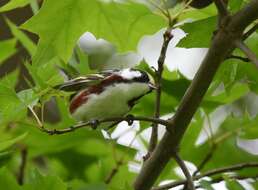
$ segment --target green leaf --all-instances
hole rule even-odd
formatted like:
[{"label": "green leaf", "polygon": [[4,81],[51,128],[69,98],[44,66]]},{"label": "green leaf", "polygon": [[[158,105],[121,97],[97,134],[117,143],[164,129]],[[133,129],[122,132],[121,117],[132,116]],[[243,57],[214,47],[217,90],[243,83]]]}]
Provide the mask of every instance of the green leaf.
[{"label": "green leaf", "polygon": [[96,163],[98,159],[96,156],[89,155],[77,152],[74,148],[73,149],[63,150],[65,151],[54,153],[49,155],[49,159],[50,158],[58,159],[67,171],[67,173],[68,173],[66,177],[70,179],[75,179],[73,178],[85,180],[85,172],[89,166],[93,163]]},{"label": "green leaf", "polygon": [[3,188],[5,189],[3,190],[20,190],[22,189],[17,183],[15,179],[14,175],[11,174],[10,171],[5,168],[1,168],[0,171],[0,187]]},{"label": "green leaf", "polygon": [[17,69],[13,71],[7,74],[7,75],[0,79],[0,84],[7,86],[14,89],[16,85],[18,78],[19,72]]},{"label": "green leaf", "polygon": [[75,51],[78,56],[78,63],[73,65],[81,75],[85,75],[89,74],[91,70],[89,66],[89,62],[88,58],[89,59],[87,55],[81,51],[81,50],[79,47],[75,49]]},{"label": "green leaf", "polygon": [[210,4],[208,7],[201,9],[188,9],[184,10],[184,14],[181,14],[179,18],[180,21],[183,21],[187,19],[196,20],[204,19],[212,16],[216,16],[217,14],[217,9],[214,3]]},{"label": "green leaf", "polygon": [[162,79],[162,85],[163,89],[162,90],[166,93],[174,97],[179,101],[183,96],[191,82],[183,78],[179,78],[181,79],[175,80]]},{"label": "green leaf", "polygon": [[[55,153],[72,148],[72,147],[81,146],[82,143],[89,139],[95,138],[99,138],[102,139],[103,137],[99,131],[92,131],[89,129],[85,129],[74,131],[74,132],[62,135],[54,136],[50,136],[47,134],[43,133],[36,127],[37,123],[31,123],[33,124],[26,123],[28,124],[21,124],[19,125],[19,129],[21,133],[28,132],[30,133],[24,141],[30,151],[30,155],[33,156],[46,155],[51,153]],[[67,122],[67,120],[64,121],[66,122],[59,122],[58,124],[50,125],[46,123],[45,122],[45,127],[50,129],[54,129],[54,128],[58,129],[70,127],[72,124]]]},{"label": "green leaf", "polygon": [[10,121],[14,122],[18,120],[23,117],[24,117],[24,107],[22,107],[16,106],[21,104],[21,102],[20,100],[13,89],[11,87],[5,86],[8,84],[4,84],[0,83],[0,124],[4,124],[9,122]]},{"label": "green leaf", "polygon": [[154,80],[155,76],[155,73],[145,61],[146,60],[142,60],[139,65],[138,65],[134,68],[140,69],[138,70],[142,70],[146,72],[150,75],[151,75],[151,76]]},{"label": "green leaf", "polygon": [[70,57],[76,42],[83,33],[87,31],[92,32],[96,37],[100,37],[108,40],[118,46],[119,49],[124,51],[135,49],[139,39],[144,35],[153,33],[165,26],[165,20],[159,16],[155,15],[147,8],[144,5],[131,2],[125,3],[109,2],[109,3],[96,0],[66,0],[61,3],[57,1],[45,0],[42,7],[38,13],[25,23],[22,26],[22,28],[38,34],[40,37],[38,48],[33,61],[37,64],[45,62],[56,55],[66,62]]},{"label": "green leaf", "polygon": [[200,186],[204,188],[206,190],[214,190],[214,188],[212,186],[211,182],[210,182],[206,180],[201,180],[200,182]]},{"label": "green leaf", "polygon": [[9,148],[13,145],[19,141],[20,141],[26,137],[27,135],[27,133],[25,133],[13,139],[8,140],[0,141],[0,152],[5,150]]},{"label": "green leaf", "polygon": [[240,137],[246,139],[257,139],[258,137],[258,116],[252,119],[247,116],[243,118],[233,118],[231,117],[227,119],[224,123],[224,125],[233,126],[241,128],[241,130]]},{"label": "green leaf", "polygon": [[[76,47],[74,50],[72,57],[67,64],[65,62],[61,62],[61,67],[64,72],[67,76],[69,78],[74,78],[92,73],[93,71],[94,70],[90,68],[89,61],[89,57],[84,52],[83,53],[79,47]],[[102,61],[101,64],[103,63]]]},{"label": "green leaf", "polygon": [[77,180],[73,180],[70,184],[69,182],[69,186],[71,190],[107,190],[107,185],[103,183],[93,184],[87,184],[82,181]]},{"label": "green leaf", "polygon": [[8,19],[7,18],[5,19],[14,37],[20,41],[21,43],[29,53],[31,56],[35,53],[36,49],[36,46],[32,40],[23,32],[17,28],[17,26]]},{"label": "green leaf", "polygon": [[26,190],[36,190],[34,189],[41,190],[67,190],[67,186],[59,177],[55,176],[45,176],[41,175],[37,170],[34,173],[34,177],[31,183],[27,184],[24,185],[23,189]]},{"label": "green leaf", "polygon": [[[235,59],[228,59],[222,64],[217,73],[215,77],[215,81],[219,84],[223,81],[226,91],[230,90],[235,83],[241,81],[241,83],[246,84],[249,86],[250,90],[256,93],[258,93],[258,71],[255,65],[256,64],[249,63],[245,63],[239,60]],[[258,35],[253,35],[251,40],[248,39],[248,46],[250,46],[250,48],[256,52],[258,51],[257,45],[255,43],[258,39]],[[236,51],[232,54],[241,56],[245,57],[241,54],[241,52]]]},{"label": "green leaf", "polygon": [[226,180],[226,186],[228,189],[229,190],[245,190],[245,189],[240,183],[235,180]]},{"label": "green leaf", "polygon": [[255,190],[257,190],[258,188],[258,181],[257,180],[253,183],[252,184]]},{"label": "green leaf", "polygon": [[[258,34],[256,33],[254,33],[245,41],[247,45],[254,53],[254,55],[255,53],[257,57],[258,55],[258,50],[257,43],[256,43],[258,39]],[[249,63],[251,64],[255,65],[253,63]]]},{"label": "green leaf", "polygon": [[25,63],[25,65],[33,79],[36,86],[43,90],[49,87],[52,87],[63,82],[63,78],[60,73],[57,66],[61,64],[60,63],[59,59],[55,58],[54,58],[47,62],[43,65],[38,66],[34,64]]},{"label": "green leaf", "polygon": [[217,19],[214,15],[213,17],[211,17],[193,22],[184,24],[181,28],[187,33],[187,36],[180,41],[179,44],[176,45],[179,47],[192,48],[205,47],[209,47],[213,33],[216,27]]},{"label": "green leaf", "polygon": [[28,90],[20,91],[17,95],[14,89],[16,82],[17,78],[14,78],[18,75],[16,73],[12,73],[8,75],[1,80],[0,81],[0,124],[6,124],[9,122],[13,122],[18,121],[23,118],[26,117],[27,110],[27,106],[31,104],[37,100],[37,99],[36,95],[31,91],[33,90]]},{"label": "green leaf", "polygon": [[17,42],[16,39],[7,39],[9,40],[0,41],[0,64],[10,57],[14,54],[16,53],[16,47],[15,49],[16,43]]},{"label": "green leaf", "polygon": [[219,68],[215,76],[214,82],[215,81],[218,83],[216,84],[221,84],[222,81],[226,90],[230,89],[238,79],[235,77],[237,77],[237,73],[239,66],[238,68],[238,64],[235,60],[229,59],[225,61],[224,61],[222,65]]},{"label": "green leaf", "polygon": [[11,10],[18,8],[24,7],[25,6],[30,3],[30,0],[10,0],[8,3],[1,7],[0,8],[0,12],[3,12]]},{"label": "green leaf", "polygon": [[250,91],[247,84],[243,83],[237,83],[227,92],[223,92],[218,95],[214,96],[210,95],[211,96],[206,96],[205,99],[206,101],[210,101],[217,102],[223,104],[231,103],[247,94]]},{"label": "green leaf", "polygon": [[91,185],[88,185],[85,190],[107,190],[107,188],[105,184],[95,184]]},{"label": "green leaf", "polygon": [[[227,122],[227,119],[220,127],[218,131],[213,135],[213,140],[208,140],[204,143],[196,146],[196,139],[191,136],[185,136],[182,143],[181,148],[181,155],[183,159],[191,162],[198,166],[199,166],[206,156],[212,151],[211,159],[207,162],[205,166],[201,171],[202,172],[221,167],[229,166],[235,164],[240,164],[238,163],[257,161],[257,155],[252,155],[238,147],[237,142],[237,131],[239,131],[239,125],[235,122]],[[240,173],[238,174],[249,175],[256,174],[257,172],[255,168],[251,169],[247,169],[240,171],[236,171]],[[194,128],[190,126],[186,134],[192,135]],[[217,145],[215,149],[212,149],[212,142],[216,141]],[[202,128],[203,124],[198,124],[198,122],[196,127]],[[198,135],[197,132],[194,133]]]},{"label": "green leaf", "polygon": [[2,167],[8,163],[11,159],[12,155],[12,154],[15,152],[11,150],[9,151],[0,152],[0,167]]},{"label": "green leaf", "polygon": [[194,152],[194,151],[197,147],[195,144],[203,127],[204,117],[200,116],[202,115],[200,111],[198,111],[193,120],[193,122],[191,122],[189,128],[188,128],[184,137],[182,140],[181,147],[181,155],[185,160],[192,161],[194,164],[199,158],[197,157],[202,157],[202,155],[197,155],[193,154],[189,155],[190,152]]},{"label": "green leaf", "polygon": [[238,11],[241,7],[243,3],[243,0],[235,0],[233,1],[229,1],[229,7],[232,12],[234,12]]},{"label": "green leaf", "polygon": [[238,80],[242,80],[242,81],[246,82],[251,90],[257,94],[258,94],[258,74],[257,67],[253,64],[249,63],[245,64],[239,63],[238,65],[237,76],[236,76]]},{"label": "green leaf", "polygon": [[30,106],[32,107],[37,104],[37,103],[39,99],[35,93],[32,89],[25,89],[27,90],[23,90],[18,93],[17,94],[23,104],[21,105],[25,107]]}]

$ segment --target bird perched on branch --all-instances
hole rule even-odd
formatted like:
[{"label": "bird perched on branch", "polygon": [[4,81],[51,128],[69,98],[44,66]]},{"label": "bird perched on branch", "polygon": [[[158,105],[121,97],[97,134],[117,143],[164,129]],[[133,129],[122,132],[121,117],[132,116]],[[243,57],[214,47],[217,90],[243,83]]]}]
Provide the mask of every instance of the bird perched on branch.
[{"label": "bird perched on branch", "polygon": [[56,86],[57,89],[65,91],[74,91],[75,93],[71,99],[70,104],[70,113],[76,120],[81,121],[85,121],[98,120],[115,117],[121,117],[127,114],[140,98],[147,94],[151,92],[156,87],[150,82],[150,78],[146,72],[140,70],[134,69],[124,69],[122,70],[116,70],[108,71],[98,74],[94,74],[83,77],[76,78],[68,81],[63,84]]}]

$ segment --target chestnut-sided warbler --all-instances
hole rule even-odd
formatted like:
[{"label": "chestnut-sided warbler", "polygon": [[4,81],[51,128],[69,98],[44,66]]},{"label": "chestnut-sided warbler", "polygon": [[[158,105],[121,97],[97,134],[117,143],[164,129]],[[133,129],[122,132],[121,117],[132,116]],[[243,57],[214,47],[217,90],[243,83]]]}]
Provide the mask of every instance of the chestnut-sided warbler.
[{"label": "chestnut-sided warbler", "polygon": [[58,89],[66,91],[76,91],[75,95],[71,98],[70,105],[70,113],[76,120],[81,121],[87,121],[98,120],[116,117],[121,117],[127,114],[139,99],[153,90],[155,87],[150,81],[150,79],[147,73],[143,71],[135,69],[124,69],[122,70],[115,70],[104,72],[100,74],[95,74],[83,77],[76,78],[66,82],[58,86]]}]

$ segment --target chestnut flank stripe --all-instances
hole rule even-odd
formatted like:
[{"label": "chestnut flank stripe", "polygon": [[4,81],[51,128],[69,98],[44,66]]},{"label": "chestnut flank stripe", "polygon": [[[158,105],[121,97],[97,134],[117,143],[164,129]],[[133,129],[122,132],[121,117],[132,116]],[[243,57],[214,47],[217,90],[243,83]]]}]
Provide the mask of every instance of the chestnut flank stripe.
[{"label": "chestnut flank stripe", "polygon": [[82,91],[78,94],[71,100],[70,107],[70,113],[74,113],[78,107],[79,107],[83,104],[85,104],[88,100],[89,95],[94,94],[99,94],[103,92],[104,88],[110,85],[115,83],[128,82],[128,81],[124,79],[120,76],[115,74],[111,74],[113,75],[109,76],[101,81],[99,84],[91,86],[86,89]]}]

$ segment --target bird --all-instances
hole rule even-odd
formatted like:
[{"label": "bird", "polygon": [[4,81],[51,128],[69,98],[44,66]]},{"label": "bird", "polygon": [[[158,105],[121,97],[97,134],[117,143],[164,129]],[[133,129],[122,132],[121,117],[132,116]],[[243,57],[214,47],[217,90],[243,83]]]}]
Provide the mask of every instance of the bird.
[{"label": "bird", "polygon": [[141,98],[151,92],[156,88],[152,81],[152,78],[144,71],[138,69],[130,68],[125,69],[105,71],[100,73],[83,76],[66,81],[66,82],[55,87],[56,89],[64,91],[72,91],[75,93],[71,96],[69,108],[71,114],[74,119],[80,122],[84,122],[125,116],[133,107],[138,101]]}]

